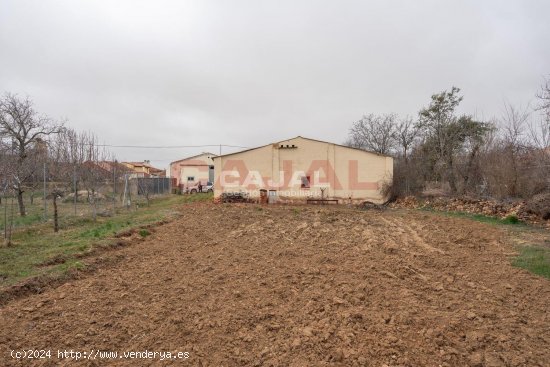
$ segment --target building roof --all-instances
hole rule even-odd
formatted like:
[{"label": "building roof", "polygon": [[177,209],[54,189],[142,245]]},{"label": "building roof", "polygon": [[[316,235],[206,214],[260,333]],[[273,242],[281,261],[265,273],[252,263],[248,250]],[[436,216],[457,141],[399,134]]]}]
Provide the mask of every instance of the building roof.
[{"label": "building roof", "polygon": [[149,164],[144,162],[121,162],[121,163],[130,165],[138,167],[153,167]]},{"label": "building roof", "polygon": [[175,163],[181,162],[183,161],[192,159],[197,158],[204,155],[211,155],[213,159],[214,158],[218,156],[217,155],[209,152],[204,152],[197,155],[192,156],[184,158],[171,162],[170,165],[171,165]]},{"label": "building roof", "polygon": [[123,164],[119,162],[113,161],[101,161],[97,163],[97,165],[106,170],[112,172],[115,167],[117,171],[122,172],[130,172],[131,170],[130,168]]},{"label": "building roof", "polygon": [[136,167],[146,167],[155,172],[158,172],[165,171],[165,170],[157,168],[148,163],[144,162],[120,162],[123,164],[127,164]]},{"label": "building roof", "polygon": [[224,154],[219,156],[213,157],[216,158],[221,157],[225,157],[246,152],[262,148],[283,142],[299,138],[316,142],[324,143],[351,149],[357,150],[368,153],[373,154],[384,157],[391,157],[391,156],[379,153],[358,148],[329,142],[300,136],[297,136],[292,138],[281,140],[277,142],[272,143],[244,150],[232,153]]}]

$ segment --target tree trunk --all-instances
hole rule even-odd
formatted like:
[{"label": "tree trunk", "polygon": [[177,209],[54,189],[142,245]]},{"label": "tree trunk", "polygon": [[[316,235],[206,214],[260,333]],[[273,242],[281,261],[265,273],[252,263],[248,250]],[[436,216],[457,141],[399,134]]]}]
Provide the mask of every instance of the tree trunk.
[{"label": "tree trunk", "polygon": [[17,188],[17,197],[20,215],[21,216],[23,217],[26,216],[24,203],[23,200],[23,194],[24,192],[19,188]]},{"label": "tree trunk", "polygon": [[512,169],[513,171],[511,181],[509,186],[508,189],[507,195],[512,197],[516,197],[518,192],[518,182],[519,178],[518,175],[518,171],[516,159],[516,153],[513,147],[510,153],[510,158],[509,158],[512,165]]},{"label": "tree trunk", "polygon": [[447,180],[449,184],[451,192],[453,195],[457,193],[456,178],[454,174],[453,167],[454,169],[454,164],[452,155],[448,158],[446,170]]},{"label": "tree trunk", "polygon": [[4,213],[4,242],[7,247],[8,244],[8,209],[7,211],[8,205],[8,201],[6,198],[5,202]]},{"label": "tree trunk", "polygon": [[53,196],[54,220],[54,232],[58,232],[59,228],[58,221],[58,213],[57,200],[57,196],[55,193]]},{"label": "tree trunk", "polygon": [[462,192],[461,192],[463,195],[467,193],[467,189],[470,182],[470,178],[473,176],[473,172],[474,162],[476,157],[479,150],[479,146],[475,146],[469,155],[468,162],[465,171],[466,172],[464,177],[463,178],[463,183]]},{"label": "tree trunk", "polygon": [[93,221],[95,222],[97,218],[97,212],[96,199],[95,190],[92,190],[92,197],[91,195],[93,214]]},{"label": "tree trunk", "polygon": [[457,188],[455,179],[454,175],[452,171],[449,171],[448,176],[448,181],[451,192],[453,195],[457,193]]},{"label": "tree trunk", "polygon": [[[10,204],[11,209],[10,212],[9,227],[5,241],[5,245],[7,246],[11,246],[12,244],[11,240],[12,238],[13,223],[14,213],[13,196],[11,199],[11,206]],[[7,203],[6,201],[6,205],[7,207]]]}]

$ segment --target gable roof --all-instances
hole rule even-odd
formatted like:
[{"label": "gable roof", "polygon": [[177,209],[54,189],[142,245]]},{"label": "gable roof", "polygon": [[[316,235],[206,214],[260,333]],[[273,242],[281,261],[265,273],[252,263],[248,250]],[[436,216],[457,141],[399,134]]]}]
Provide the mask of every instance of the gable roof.
[{"label": "gable roof", "polygon": [[274,144],[278,144],[282,142],[300,138],[301,139],[322,143],[329,144],[336,146],[344,147],[345,148],[352,149],[367,153],[374,154],[378,156],[385,157],[391,157],[391,156],[379,153],[358,148],[339,144],[329,142],[300,136],[297,136],[292,138],[282,140],[272,143],[240,151],[232,153],[225,154],[214,157],[213,158],[225,157],[246,152],[274,145]]},{"label": "gable roof", "polygon": [[[127,161],[123,162],[120,162],[120,163],[129,165],[134,167],[145,167],[156,172],[164,171],[164,170],[157,168],[153,166],[149,163],[143,162],[132,162]],[[134,168],[129,168],[132,169]]]},{"label": "gable roof", "polygon": [[214,158],[218,156],[217,155],[209,152],[204,152],[197,155],[192,156],[184,158],[171,162],[170,165],[187,160],[188,160],[200,157],[204,155],[211,155],[213,159]]},{"label": "gable roof", "polygon": [[115,167],[117,171],[122,172],[130,172],[133,170],[132,169],[125,165],[119,162],[115,161],[109,161],[105,160],[97,163],[97,165],[106,170],[112,173]]}]

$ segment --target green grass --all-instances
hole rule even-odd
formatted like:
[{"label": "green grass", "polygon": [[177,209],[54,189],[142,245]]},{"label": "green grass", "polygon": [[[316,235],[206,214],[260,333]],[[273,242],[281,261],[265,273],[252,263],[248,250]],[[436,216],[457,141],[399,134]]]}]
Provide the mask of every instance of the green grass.
[{"label": "green grass", "polygon": [[200,202],[209,201],[213,199],[213,194],[211,193],[201,193],[199,194],[192,194],[182,195],[186,203]]},{"label": "green grass", "polygon": [[[542,246],[521,246],[519,255],[513,260],[512,265],[521,268],[525,269],[534,274],[542,276],[550,279],[550,247]],[[527,228],[527,224],[521,221],[514,215],[510,215],[503,219],[479,214],[473,214],[460,212],[437,211],[430,208],[422,208],[421,210],[427,211],[441,215],[461,218],[465,218],[492,225],[496,225],[517,226],[521,231],[525,231]]]},{"label": "green grass", "polygon": [[[17,228],[18,227],[22,227],[31,225],[39,222],[43,220],[43,214],[35,212],[22,217],[18,216],[18,209],[14,208],[15,214],[13,218],[13,227]],[[3,231],[5,227],[4,226],[4,213],[3,210],[0,214],[2,218],[0,222],[0,230]],[[8,212],[8,219],[10,215]]]},{"label": "green grass", "polygon": [[[65,217],[61,224],[61,230],[57,233],[53,233],[53,222],[32,221],[14,228],[11,247],[0,247],[0,288],[6,286],[14,284],[26,278],[47,274],[61,274],[75,268],[80,269],[85,265],[75,256],[103,246],[109,246],[116,233],[133,229],[137,229],[179,214],[178,207],[183,204],[212,200],[212,194],[201,195],[173,195],[151,199],[149,206],[141,206],[138,210],[118,208],[116,215],[109,217],[98,217],[95,223],[89,216]],[[146,236],[150,231],[143,229],[138,233],[142,236]]]},{"label": "green grass", "polygon": [[108,219],[107,221],[94,227],[84,231],[79,234],[80,238],[92,238],[101,239],[116,234],[117,231],[122,229],[126,227],[132,223],[126,220],[118,221],[120,220],[114,220]]},{"label": "green grass", "polygon": [[444,211],[440,211],[427,207],[419,209],[421,210],[452,217],[463,218],[469,219],[480,222],[495,225],[527,225],[518,219],[515,215],[511,215],[503,219],[496,217],[489,216],[481,214],[474,214],[462,212]]},{"label": "green grass", "polygon": [[510,215],[501,220],[502,224],[521,224],[521,222],[517,216],[513,215]]},{"label": "green grass", "polygon": [[146,237],[150,235],[152,233],[146,229],[140,229],[139,231],[139,235],[142,237]]},{"label": "green grass", "polygon": [[514,266],[525,269],[533,273],[550,279],[550,248],[546,247],[532,246],[525,246],[520,249],[520,253],[518,257],[514,259],[513,264]]}]

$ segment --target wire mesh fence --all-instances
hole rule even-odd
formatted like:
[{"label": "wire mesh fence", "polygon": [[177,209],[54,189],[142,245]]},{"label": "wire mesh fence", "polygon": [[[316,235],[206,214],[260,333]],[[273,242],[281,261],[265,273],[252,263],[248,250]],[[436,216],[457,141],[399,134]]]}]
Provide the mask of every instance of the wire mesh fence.
[{"label": "wire mesh fence", "polygon": [[136,178],[137,184],[137,194],[144,196],[149,194],[154,195],[158,195],[170,193],[172,192],[172,188],[175,187],[174,179],[162,177],[149,177],[145,178]]},{"label": "wire mesh fence", "polygon": [[[80,220],[93,220],[99,217],[109,217],[114,216],[123,211],[135,210],[148,205],[149,200],[157,197],[171,195],[175,186],[173,179],[162,177],[137,178],[126,175],[116,180],[106,180],[97,185],[93,189],[78,187],[77,180],[69,182],[46,182],[26,190],[23,195],[22,199],[25,215],[21,217],[19,203],[16,193],[12,190],[5,190],[0,193],[0,229],[4,238],[8,237],[11,232],[42,222],[52,222],[56,211],[60,228],[75,224]],[[63,186],[66,190],[57,190]]]}]

